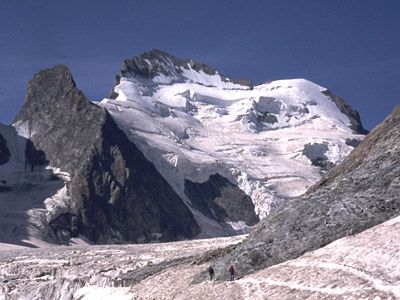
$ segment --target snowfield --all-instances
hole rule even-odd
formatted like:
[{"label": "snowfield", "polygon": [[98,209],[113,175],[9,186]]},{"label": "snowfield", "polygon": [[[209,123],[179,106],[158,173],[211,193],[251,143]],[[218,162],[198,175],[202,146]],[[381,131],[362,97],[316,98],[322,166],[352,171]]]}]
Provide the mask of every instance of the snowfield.
[{"label": "snowfield", "polygon": [[58,247],[7,251],[0,251],[0,299],[164,299],[400,299],[400,216],[354,236],[349,236],[336,241],[318,250],[307,253],[299,258],[276,265],[244,277],[239,274],[234,282],[204,282],[200,284],[191,284],[193,277],[199,272],[207,269],[211,262],[203,262],[209,250],[213,250],[240,242],[245,236],[188,241],[160,244],[89,246]]}]

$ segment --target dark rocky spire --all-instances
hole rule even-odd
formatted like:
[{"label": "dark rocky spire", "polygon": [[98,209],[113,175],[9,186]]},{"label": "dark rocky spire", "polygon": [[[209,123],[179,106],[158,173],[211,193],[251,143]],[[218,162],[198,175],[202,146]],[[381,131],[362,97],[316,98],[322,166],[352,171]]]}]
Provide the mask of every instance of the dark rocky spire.
[{"label": "dark rocky spire", "polygon": [[94,242],[103,243],[113,241],[148,241],[158,238],[163,241],[191,238],[197,234],[199,229],[190,211],[155,168],[117,126],[108,112],[89,101],[81,91],[77,89],[69,69],[62,65],[39,72],[30,82],[25,102],[15,121],[14,126],[29,132],[31,140],[36,148],[43,152],[51,165],[71,174],[71,180],[68,184],[68,194],[70,198],[70,207],[68,212],[58,216],[50,222],[54,231],[69,231],[73,234],[82,233]]}]

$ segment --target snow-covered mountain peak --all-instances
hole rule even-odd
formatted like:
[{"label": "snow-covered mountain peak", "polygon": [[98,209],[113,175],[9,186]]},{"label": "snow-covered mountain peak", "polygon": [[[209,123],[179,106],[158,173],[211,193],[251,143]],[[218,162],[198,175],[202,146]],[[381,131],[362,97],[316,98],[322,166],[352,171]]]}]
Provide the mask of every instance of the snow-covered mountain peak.
[{"label": "snow-covered mountain peak", "polygon": [[153,50],[125,62],[117,81],[112,99],[105,99],[99,103],[108,110],[121,128],[155,165],[180,196],[188,202],[187,180],[200,183],[210,180],[212,175],[218,173],[240,187],[254,202],[257,214],[263,217],[272,207],[285,199],[299,195],[320,178],[322,172],[341,161],[363,137],[357,129],[362,127],[357,113],[340,98],[332,94],[325,88],[305,79],[277,80],[254,86],[239,83],[222,76],[214,69],[200,63],[179,59],[158,50]]}]

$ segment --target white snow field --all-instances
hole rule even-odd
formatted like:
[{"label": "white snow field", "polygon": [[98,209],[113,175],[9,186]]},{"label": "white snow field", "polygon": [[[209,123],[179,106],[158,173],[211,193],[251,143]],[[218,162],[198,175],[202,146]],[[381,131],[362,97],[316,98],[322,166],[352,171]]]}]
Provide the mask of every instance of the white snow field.
[{"label": "white snow field", "polygon": [[349,236],[336,241],[322,248],[299,257],[243,277],[239,273],[235,282],[204,282],[200,284],[191,284],[194,275],[208,268],[209,263],[196,264],[199,260],[199,256],[211,250],[240,242],[245,236],[187,241],[159,244],[59,247],[5,251],[0,251],[0,299],[75,299],[79,300],[132,299],[275,299],[400,299],[400,216],[353,236]]},{"label": "white snow field", "polygon": [[[285,200],[302,194],[321,177],[321,169],[313,165],[311,160],[322,158],[334,164],[344,159],[353,148],[345,142],[352,139],[361,140],[365,136],[353,133],[348,117],[340,111],[333,101],[322,93],[327,89],[304,79],[279,80],[251,87],[245,85],[235,84],[228,79],[222,80],[218,72],[214,75],[208,75],[201,71],[194,71],[188,63],[187,68],[180,67],[181,73],[172,72],[171,76],[160,75],[150,79],[132,76],[122,77],[113,90],[119,95],[116,99],[105,99],[98,103],[109,111],[119,126],[143,152],[186,203],[191,203],[184,192],[184,181],[205,182],[211,174],[218,173],[237,185],[252,198],[256,212],[262,219],[275,207]],[[203,230],[203,236],[218,236],[218,224],[202,216],[192,209]],[[172,62],[165,58],[163,69],[173,68]],[[241,223],[231,224],[233,229],[242,230],[245,224]]]}]

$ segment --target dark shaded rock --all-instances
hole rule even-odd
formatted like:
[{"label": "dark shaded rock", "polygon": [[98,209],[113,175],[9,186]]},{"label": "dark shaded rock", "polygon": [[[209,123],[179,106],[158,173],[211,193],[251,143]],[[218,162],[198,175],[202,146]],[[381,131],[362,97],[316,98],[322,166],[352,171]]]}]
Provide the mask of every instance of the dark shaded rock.
[{"label": "dark shaded rock", "polygon": [[331,169],[335,166],[335,164],[326,159],[321,157],[317,157],[316,159],[312,160],[312,165],[319,167],[321,172],[319,173],[323,173]]},{"label": "dark shaded rock", "polygon": [[[287,201],[281,207],[274,211],[253,230],[247,239],[232,252],[217,261],[214,268],[217,278],[223,279],[224,272],[230,264],[234,264],[239,274],[246,274],[299,256],[308,251],[320,248],[333,241],[346,236],[358,233],[383,222],[400,214],[400,107],[397,107],[387,119],[370,133],[365,139],[341,164],[334,168],[319,182],[300,198]],[[207,274],[203,273],[196,277],[194,283],[205,279]]]},{"label": "dark shaded rock", "polygon": [[274,123],[278,122],[278,120],[276,116],[270,113],[266,112],[258,116],[258,121],[270,124],[274,124]]},{"label": "dark shaded rock", "polygon": [[259,219],[255,212],[253,203],[250,197],[246,195],[243,191],[224,177],[218,174],[215,174],[210,176],[206,182],[202,183],[193,182],[189,180],[185,180],[185,187],[184,191],[194,207],[208,217],[216,220],[219,222],[227,222],[231,221],[235,222],[240,221],[244,221],[247,225],[252,226],[256,224],[259,220]]},{"label": "dark shaded rock", "polygon": [[315,143],[311,144],[306,144],[303,149],[302,154],[308,158],[314,166],[320,167],[322,171],[326,171],[334,167],[334,165],[328,158],[325,154],[329,149],[328,145],[325,143]]},{"label": "dark shaded rock", "polygon": [[236,244],[225,247],[207,251],[203,254],[199,255],[193,259],[192,264],[197,265],[199,265],[213,261],[218,258],[220,258],[228,254],[237,248],[237,244]]},{"label": "dark shaded rock", "polygon": [[5,192],[11,192],[12,190],[12,188],[8,186],[4,186],[0,181],[0,193]]},{"label": "dark shaded rock", "polygon": [[304,107],[299,109],[299,112],[303,114],[309,114],[310,113],[309,109],[305,106]]},{"label": "dark shaded rock", "polygon": [[327,96],[334,102],[341,112],[347,116],[348,116],[349,120],[350,120],[351,124],[350,128],[356,133],[361,134],[367,134],[370,132],[369,131],[363,128],[359,114],[356,110],[355,110],[340,97],[335,95],[329,90],[322,91],[322,93]]},{"label": "dark shaded rock", "polygon": [[[24,128],[25,132],[30,132],[32,142],[37,149],[44,152],[51,165],[71,174],[71,180],[68,184],[68,194],[71,200],[70,210],[67,214],[56,217],[51,224],[55,232],[71,232],[75,235],[79,232],[95,242],[102,243],[113,241],[150,241],[158,237],[163,241],[190,238],[198,233],[199,229],[190,211],[155,168],[117,126],[106,110],[90,102],[76,87],[71,74],[66,67],[62,65],[37,73],[30,82],[25,102],[15,121],[15,126]],[[77,217],[74,221],[71,216]]]},{"label": "dark shaded rock", "polygon": [[25,164],[25,168],[30,170],[33,171],[34,167],[37,166],[43,166],[49,163],[48,162],[48,161],[45,154],[42,150],[38,150],[30,140],[27,140],[26,144],[25,153],[25,157],[26,159]]},{"label": "dark shaded rock", "polygon": [[270,97],[259,97],[258,103],[257,101],[255,105],[257,111],[258,111],[262,113],[268,112],[267,113],[279,114],[281,112],[283,105],[282,101],[278,99]]},{"label": "dark shaded rock", "polygon": [[[220,74],[213,68],[203,63],[190,59],[181,59],[157,49],[154,49],[147,52],[145,52],[131,59],[126,59],[123,63],[121,70],[116,77],[116,85],[119,85],[121,77],[132,77],[144,79],[151,79],[159,75],[162,75],[177,79],[181,77],[184,69],[188,70],[190,68],[196,71],[201,71],[209,75],[214,75],[218,74],[221,78],[222,81],[238,84],[250,87],[252,86],[251,81],[246,79],[230,79]],[[114,99],[118,96],[113,90],[109,98]]]},{"label": "dark shaded rock", "polygon": [[353,146],[351,147],[356,148],[361,142],[361,140],[357,139],[346,139],[345,143],[347,144],[345,145]]},{"label": "dark shaded rock", "polygon": [[6,163],[10,160],[11,155],[6,143],[7,143],[4,137],[0,134],[0,165],[2,165]]},{"label": "dark shaded rock", "polygon": [[291,117],[295,114],[301,114],[301,115],[305,114],[309,114],[310,112],[308,108],[305,105],[301,106],[289,105],[286,109],[287,112],[286,115]]}]

